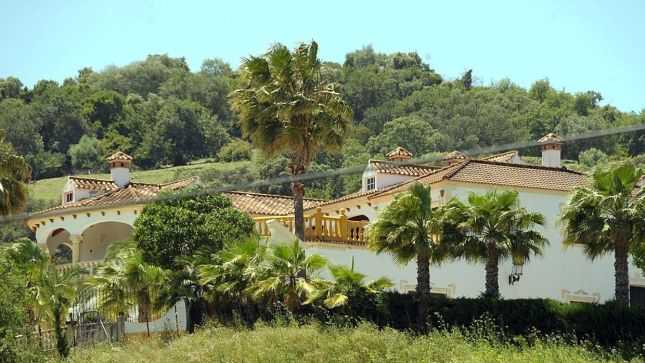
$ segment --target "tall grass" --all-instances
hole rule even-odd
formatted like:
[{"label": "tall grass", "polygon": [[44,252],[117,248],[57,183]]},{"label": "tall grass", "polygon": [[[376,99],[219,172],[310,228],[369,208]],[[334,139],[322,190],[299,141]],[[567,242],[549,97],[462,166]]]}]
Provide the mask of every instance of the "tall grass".
[{"label": "tall grass", "polygon": [[582,362],[623,361],[616,352],[603,352],[592,347],[576,343],[566,343],[564,339],[556,337],[536,338],[499,339],[495,332],[485,326],[449,331],[435,331],[426,336],[419,336],[387,328],[379,329],[369,324],[362,324],[355,328],[345,329],[312,325],[297,326],[293,324],[272,326],[259,325],[252,329],[235,327],[208,326],[191,335],[184,335],[166,342],[157,337],[145,340],[132,340],[125,345],[113,348],[102,346],[77,350],[69,357],[69,362],[257,362],[265,363],[274,362],[499,362]]}]

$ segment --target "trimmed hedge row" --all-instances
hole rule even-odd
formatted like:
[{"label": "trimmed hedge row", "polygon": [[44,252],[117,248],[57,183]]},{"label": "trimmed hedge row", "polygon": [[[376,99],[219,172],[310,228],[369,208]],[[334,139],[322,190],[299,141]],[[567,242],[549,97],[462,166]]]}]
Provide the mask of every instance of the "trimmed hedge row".
[{"label": "trimmed hedge row", "polygon": [[[525,335],[537,330],[543,334],[557,334],[564,335],[573,334],[580,339],[584,338],[592,340],[604,346],[620,346],[626,344],[642,348],[645,343],[645,307],[641,306],[630,307],[616,302],[610,302],[603,304],[566,304],[550,299],[529,299],[499,300],[479,298],[474,299],[464,298],[451,299],[443,298],[431,298],[429,322],[435,328],[462,326],[470,326],[477,320],[485,316],[510,335]],[[416,301],[413,294],[383,293],[378,305],[379,312],[376,323],[383,326],[389,326],[399,329],[414,329],[416,318]]]}]

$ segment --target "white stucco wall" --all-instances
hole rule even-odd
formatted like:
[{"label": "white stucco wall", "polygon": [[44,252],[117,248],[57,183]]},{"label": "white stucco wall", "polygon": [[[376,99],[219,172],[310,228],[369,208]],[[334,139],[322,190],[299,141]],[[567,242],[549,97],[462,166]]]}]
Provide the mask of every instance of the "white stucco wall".
[{"label": "white stucco wall", "polygon": [[[499,266],[499,283],[501,295],[505,298],[519,298],[546,297],[564,301],[586,298],[601,302],[614,298],[614,278],[613,255],[606,255],[592,262],[585,256],[582,249],[578,247],[564,249],[562,243],[563,238],[557,222],[561,204],[566,201],[567,193],[524,189],[519,191],[521,204],[530,210],[543,213],[547,221],[546,226],[537,228],[550,240],[550,245],[545,249],[543,257],[536,257],[526,264],[519,282],[509,286],[508,276],[511,272],[512,264],[510,260],[502,261]],[[326,245],[312,245],[307,251],[324,255],[335,263],[349,265],[354,255],[356,270],[367,274],[369,279],[374,279],[384,276],[389,277],[400,290],[412,289],[416,282],[416,264],[413,262],[406,266],[397,266],[389,255],[377,255],[363,248],[342,248]],[[477,297],[484,291],[485,277],[484,265],[455,261],[431,268],[431,284],[433,288],[449,290],[456,296]],[[462,183],[446,182],[432,188],[433,200],[440,200],[440,190],[444,190],[443,203],[447,202],[453,195],[464,200],[468,192],[483,193],[490,190],[490,186]],[[363,204],[361,209],[352,208],[346,213],[349,217],[359,214],[367,215],[372,221],[377,217],[378,211],[388,204],[384,201],[372,201],[371,206]],[[640,270],[630,264],[630,276],[633,284],[641,284],[645,281]],[[340,206],[329,206],[334,210]]]},{"label": "white stucco wall", "polygon": [[125,321],[125,334],[138,334],[147,333],[149,327],[151,333],[180,331],[179,332],[186,331],[187,325],[187,308],[185,302],[182,300],[176,304],[174,308],[169,309],[164,315],[157,319],[148,323],[130,322]]}]

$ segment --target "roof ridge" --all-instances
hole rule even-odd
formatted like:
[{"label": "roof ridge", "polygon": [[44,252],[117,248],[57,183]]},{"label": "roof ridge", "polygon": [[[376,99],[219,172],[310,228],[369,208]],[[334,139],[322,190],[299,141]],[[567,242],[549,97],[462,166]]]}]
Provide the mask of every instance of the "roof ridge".
[{"label": "roof ridge", "polygon": [[539,165],[521,164],[510,163],[493,161],[489,160],[470,160],[473,162],[488,164],[504,166],[521,168],[543,170],[557,171],[564,172],[579,175],[586,176],[587,174],[566,168],[565,166],[559,167],[551,167]]},{"label": "roof ridge", "polygon": [[[293,196],[289,196],[277,194],[261,193],[257,192],[253,192],[234,190],[230,190],[232,191],[224,191],[220,193],[224,193],[245,194],[250,194],[260,196],[277,197],[293,199]],[[314,201],[321,201],[325,202],[330,200],[324,199],[322,199],[305,197],[303,199]]]},{"label": "roof ridge", "polygon": [[510,150],[500,153],[495,154],[485,157],[481,159],[476,159],[479,160],[488,160],[509,154],[517,154],[519,150],[515,149],[514,150]]},{"label": "roof ridge", "polygon": [[107,182],[114,182],[113,180],[109,179],[101,179],[88,177],[82,176],[71,175],[67,177],[73,179],[80,179],[92,181]]},{"label": "roof ridge", "polygon": [[[387,187],[380,190],[380,192],[375,195],[373,195],[370,197],[378,196],[398,187],[418,181],[421,179],[441,172],[459,166],[453,173],[448,175],[451,176],[455,173],[463,168],[467,164],[472,160],[468,159],[464,159],[463,161],[450,165],[445,166],[441,168],[433,170],[425,174],[416,177],[412,179],[401,182]],[[445,175],[442,179],[445,179]]]}]

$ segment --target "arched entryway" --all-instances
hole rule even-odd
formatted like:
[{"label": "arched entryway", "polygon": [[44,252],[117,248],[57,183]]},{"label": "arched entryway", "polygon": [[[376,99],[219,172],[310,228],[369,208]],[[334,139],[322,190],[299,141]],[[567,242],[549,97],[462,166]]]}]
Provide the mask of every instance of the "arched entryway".
[{"label": "arched entryway", "polygon": [[133,227],[127,223],[109,221],[111,222],[103,222],[91,225],[84,229],[81,235],[82,241],[80,251],[80,261],[90,261],[101,260],[105,258],[107,247],[112,243],[130,238],[133,232]]},{"label": "arched entryway", "polygon": [[73,262],[73,253],[72,244],[69,231],[63,228],[57,228],[50,233],[46,240],[46,246],[54,264],[64,264]]}]

